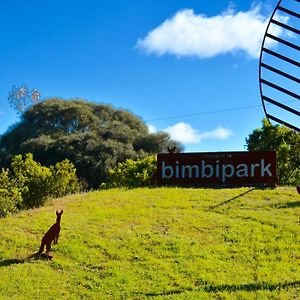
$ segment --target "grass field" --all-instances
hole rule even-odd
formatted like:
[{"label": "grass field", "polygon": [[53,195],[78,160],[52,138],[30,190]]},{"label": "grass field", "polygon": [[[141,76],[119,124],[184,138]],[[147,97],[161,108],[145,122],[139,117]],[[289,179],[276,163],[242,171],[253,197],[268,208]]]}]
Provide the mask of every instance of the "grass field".
[{"label": "grass field", "polygon": [[[112,190],[95,192],[67,197],[50,201],[45,207],[21,212],[13,216],[0,220],[0,299],[265,299],[300,299],[300,197],[293,188],[280,188],[272,190],[264,190],[248,188],[232,189],[189,189],[164,188],[156,189]],[[38,250],[41,237],[54,222],[56,210],[64,209],[61,225],[61,235],[57,246],[53,247],[54,260],[27,258]]]}]

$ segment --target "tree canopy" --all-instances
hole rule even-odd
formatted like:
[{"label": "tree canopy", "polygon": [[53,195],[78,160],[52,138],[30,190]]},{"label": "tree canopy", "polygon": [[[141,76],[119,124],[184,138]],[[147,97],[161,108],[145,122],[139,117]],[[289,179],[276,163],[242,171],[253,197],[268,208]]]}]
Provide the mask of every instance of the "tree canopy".
[{"label": "tree canopy", "polygon": [[176,145],[177,149],[182,149],[182,145],[175,141],[171,140],[169,135],[163,132],[150,134],[148,128],[142,120],[128,111],[114,108],[110,105],[98,104],[80,100],[73,100],[67,101],[56,98],[51,98],[33,106],[22,115],[20,122],[12,126],[0,139],[0,167],[6,167],[15,154],[33,153],[34,159],[45,165],[50,165],[68,158],[75,166],[78,175],[86,181],[89,187],[95,187],[107,178],[108,170],[127,159],[139,159],[155,153],[166,151],[168,147]]},{"label": "tree canopy", "polygon": [[250,134],[246,140],[247,147],[249,151],[262,150],[275,150],[277,154],[277,161],[278,173],[279,179],[281,184],[300,184],[300,134],[284,126],[274,125],[270,124],[267,119],[264,119],[262,123],[262,127],[256,129]]}]

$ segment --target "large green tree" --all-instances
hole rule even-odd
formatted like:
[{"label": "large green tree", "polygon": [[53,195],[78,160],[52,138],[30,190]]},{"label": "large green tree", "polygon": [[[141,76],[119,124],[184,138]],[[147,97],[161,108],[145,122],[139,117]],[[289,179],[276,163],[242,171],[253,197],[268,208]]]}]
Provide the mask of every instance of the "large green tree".
[{"label": "large green tree", "polygon": [[79,100],[66,101],[61,99],[53,98],[44,101],[33,106],[22,115],[20,122],[11,127],[0,139],[0,167],[6,167],[14,155],[30,152],[34,154],[34,159],[46,165],[50,165],[67,158],[74,164],[80,177],[86,180],[89,187],[95,187],[107,178],[108,170],[127,159],[139,159],[154,153],[163,152],[169,147],[176,145],[179,150],[183,147],[176,142],[171,140],[168,134],[161,132],[154,134],[150,134],[148,128],[140,118],[125,110],[119,110],[107,105],[97,104]]},{"label": "large green tree", "polygon": [[246,140],[247,147],[249,151],[262,150],[275,150],[277,153],[277,162],[279,179],[281,184],[300,184],[300,134],[284,126],[270,124],[267,119],[264,119],[262,123],[262,127],[256,129],[250,134]]}]

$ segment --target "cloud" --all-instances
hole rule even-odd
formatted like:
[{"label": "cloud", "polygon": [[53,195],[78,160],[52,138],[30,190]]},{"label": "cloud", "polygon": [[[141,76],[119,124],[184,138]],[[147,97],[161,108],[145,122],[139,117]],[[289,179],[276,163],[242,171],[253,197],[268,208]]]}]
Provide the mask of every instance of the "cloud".
[{"label": "cloud", "polygon": [[164,130],[166,132],[170,135],[172,139],[182,142],[184,144],[196,144],[200,142],[201,138],[201,137],[197,130],[196,130],[186,123],[181,122],[169,127]]},{"label": "cloud", "polygon": [[149,124],[148,125],[147,124],[148,128],[150,135],[152,133],[156,133],[157,131],[157,130],[153,125]]},{"label": "cloud", "polygon": [[[213,17],[208,17],[203,14],[197,14],[191,9],[186,9],[179,11],[176,15],[171,18],[166,20],[160,25],[151,31],[143,38],[137,40],[137,47],[148,54],[155,54],[160,56],[166,54],[173,54],[177,56],[195,56],[201,58],[209,58],[217,55],[242,51],[252,58],[258,58],[263,37],[270,17],[266,16],[261,13],[261,5],[257,5],[252,7],[249,11],[244,11],[237,12],[230,8],[221,14]],[[278,35],[283,31],[278,27],[273,27],[273,33]]]},{"label": "cloud", "polygon": [[[202,133],[192,127],[189,123],[180,122],[161,131],[167,132],[170,135],[172,139],[176,140],[184,144],[197,144],[207,139],[214,139],[223,140],[229,138],[233,133],[229,130],[220,126],[216,128],[211,131],[204,132]],[[157,129],[151,125],[147,125],[151,133],[157,132]]]},{"label": "cloud", "polygon": [[232,133],[231,131],[220,126],[215,129],[211,131],[202,133],[201,135],[201,139],[219,139],[224,140],[228,138],[232,135]]}]

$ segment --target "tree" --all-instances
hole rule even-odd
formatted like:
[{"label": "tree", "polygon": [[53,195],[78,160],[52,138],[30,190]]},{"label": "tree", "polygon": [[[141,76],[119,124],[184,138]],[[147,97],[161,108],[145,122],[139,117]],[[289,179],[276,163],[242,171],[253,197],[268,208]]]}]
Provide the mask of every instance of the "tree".
[{"label": "tree", "polygon": [[284,126],[270,124],[266,118],[262,122],[262,127],[256,129],[250,134],[246,140],[247,147],[249,151],[262,150],[275,150],[277,153],[277,166],[279,178],[281,184],[300,184],[300,134]]},{"label": "tree", "polygon": [[149,155],[167,151],[167,148],[176,145],[178,149],[183,149],[180,144],[170,139],[169,135],[165,133],[149,134],[148,128],[140,118],[125,110],[118,110],[109,105],[97,104],[79,100],[65,101],[53,97],[33,106],[22,115],[20,122],[9,129],[0,139],[0,167],[7,167],[12,157],[17,154],[33,153],[36,160],[46,166],[54,164],[67,158],[75,165],[78,175],[87,182],[89,187],[96,187],[107,179],[108,170],[127,159],[136,159],[143,158]]},{"label": "tree", "polygon": [[41,94],[39,90],[38,89],[34,89],[30,90],[27,85],[23,85],[19,86],[13,86],[8,96],[8,100],[11,106],[20,114],[24,113],[27,110],[33,105],[41,101]]}]

